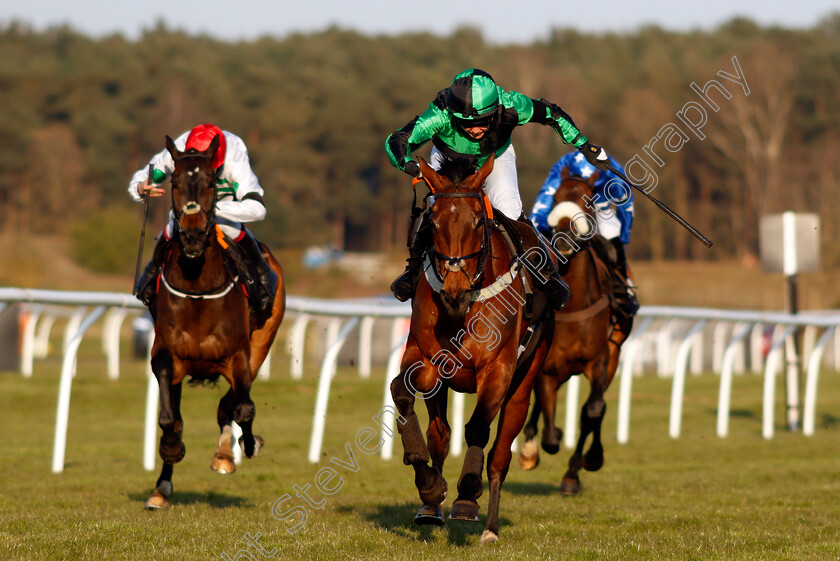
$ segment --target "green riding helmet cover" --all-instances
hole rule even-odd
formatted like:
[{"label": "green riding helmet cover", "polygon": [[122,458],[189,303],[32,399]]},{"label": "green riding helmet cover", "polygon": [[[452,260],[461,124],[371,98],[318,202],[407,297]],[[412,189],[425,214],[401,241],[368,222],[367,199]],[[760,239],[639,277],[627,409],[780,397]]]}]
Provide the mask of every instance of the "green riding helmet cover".
[{"label": "green riding helmet cover", "polygon": [[498,89],[492,77],[486,72],[478,69],[470,68],[456,75],[450,87],[446,98],[447,108],[456,119],[477,124],[483,121],[492,119],[499,105],[499,98]]}]

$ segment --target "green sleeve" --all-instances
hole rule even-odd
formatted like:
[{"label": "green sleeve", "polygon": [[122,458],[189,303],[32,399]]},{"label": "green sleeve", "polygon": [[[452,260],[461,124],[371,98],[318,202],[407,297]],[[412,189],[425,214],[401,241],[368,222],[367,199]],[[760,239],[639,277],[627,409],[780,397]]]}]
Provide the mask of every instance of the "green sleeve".
[{"label": "green sleeve", "polygon": [[506,107],[514,108],[518,116],[518,124],[522,125],[531,121],[534,115],[535,107],[533,100],[527,96],[518,92],[512,90],[505,92],[500,92],[500,102]]},{"label": "green sleeve", "polygon": [[406,163],[413,160],[410,154],[435,137],[434,136],[448,125],[448,120],[444,112],[434,104],[430,104],[429,108],[422,114],[411,121],[402,128],[388,136],[385,143],[385,147],[390,163],[402,171]]},{"label": "green sleeve", "polygon": [[566,144],[572,144],[576,147],[579,148],[588,141],[576,126],[570,116],[558,106],[543,99],[531,99],[533,107],[533,114],[531,118],[531,122],[537,122],[552,127]]}]

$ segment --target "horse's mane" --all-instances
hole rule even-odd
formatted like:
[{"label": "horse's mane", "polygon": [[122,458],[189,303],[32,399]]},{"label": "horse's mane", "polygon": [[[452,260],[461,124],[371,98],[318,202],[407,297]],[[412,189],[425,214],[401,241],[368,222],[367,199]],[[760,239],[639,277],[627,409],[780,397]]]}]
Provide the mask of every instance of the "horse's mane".
[{"label": "horse's mane", "polygon": [[437,173],[448,178],[456,185],[460,184],[468,177],[476,172],[474,161],[469,158],[461,157],[457,157],[452,159],[446,158]]}]

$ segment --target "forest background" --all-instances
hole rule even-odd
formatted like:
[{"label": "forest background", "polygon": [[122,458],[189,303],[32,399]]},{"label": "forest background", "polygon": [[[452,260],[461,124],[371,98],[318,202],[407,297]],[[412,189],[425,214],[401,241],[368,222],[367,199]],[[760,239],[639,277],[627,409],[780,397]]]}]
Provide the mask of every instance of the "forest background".
[{"label": "forest background", "polygon": [[[676,114],[689,102],[702,102],[690,85],[717,79],[734,95],[729,100],[711,91],[721,109],[708,112],[702,140],[691,133],[677,152],[655,149],[663,161],[654,193],[716,242],[709,251],[648,202],[638,199],[629,254],[634,263],[726,263],[757,267],[759,217],[789,210],[818,213],[821,221],[821,255],[823,270],[840,267],[840,157],[840,15],[839,11],[808,30],[764,27],[739,17],[710,31],[671,32],[651,25],[628,33],[585,33],[557,28],[545,39],[526,44],[493,44],[476,28],[462,27],[446,37],[421,33],[373,37],[341,29],[232,43],[188,34],[159,25],[131,41],[118,34],[94,39],[65,26],[37,32],[18,22],[0,28],[0,237],[0,284],[50,284],[49,275],[27,276],[24,271],[40,265],[26,261],[40,240],[63,240],[61,248],[81,268],[96,275],[133,275],[143,207],[130,201],[125,189],[132,174],[164,147],[164,135],[176,136],[199,122],[212,122],[241,136],[247,143],[252,164],[265,190],[268,219],[252,226],[257,235],[277,250],[294,252],[316,244],[330,244],[350,252],[374,252],[403,258],[412,191],[407,176],[389,166],[383,147],[386,136],[420,113],[457,72],[470,66],[488,70],[503,87],[550,100],[569,113],[586,136],[623,162],[637,154],[651,163],[643,148],[670,122],[682,126]],[[550,166],[568,149],[550,128],[531,124],[514,132],[524,206],[529,210]],[[153,204],[146,242],[165,224],[168,204]],[[751,93],[717,75],[718,70],[734,73],[732,58],[736,56]]]}]

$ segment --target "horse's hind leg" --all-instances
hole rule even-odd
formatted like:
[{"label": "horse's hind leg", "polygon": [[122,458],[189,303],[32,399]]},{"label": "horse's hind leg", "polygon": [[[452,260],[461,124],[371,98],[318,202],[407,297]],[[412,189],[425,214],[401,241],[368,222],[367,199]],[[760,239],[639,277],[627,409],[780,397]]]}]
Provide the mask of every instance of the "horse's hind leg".
[{"label": "horse's hind leg", "polygon": [[540,400],[536,384],[533,392],[534,398],[534,403],[531,410],[531,413],[523,429],[523,435],[525,440],[519,452],[519,463],[521,468],[525,470],[534,470],[539,464],[539,448],[536,442],[536,437],[538,430],[538,423],[541,412]]},{"label": "horse's hind leg", "polygon": [[151,367],[157,379],[160,393],[160,404],[159,425],[163,432],[160,440],[159,453],[164,462],[171,463],[177,463],[185,456],[185,446],[182,441],[183,423],[180,412],[181,383],[173,385],[174,366],[172,357],[168,350],[163,349],[156,353],[151,361]]},{"label": "horse's hind leg", "polygon": [[[441,504],[447,495],[448,487],[438,467],[428,465],[431,455],[424,439],[414,407],[415,399],[414,391],[431,392],[436,380],[434,369],[429,367],[413,368],[416,363],[409,360],[412,354],[410,345],[403,358],[403,367],[400,373],[392,382],[390,387],[393,400],[404,421],[397,424],[404,450],[403,463],[413,467],[415,472],[415,484],[423,504],[414,519],[415,523],[423,525],[427,524],[444,525]],[[438,386],[437,391],[447,391]],[[406,369],[405,364],[413,365]]]},{"label": "horse's hind leg", "polygon": [[255,406],[250,397],[250,390],[252,378],[248,358],[242,353],[234,358],[232,366],[234,374],[230,379],[235,405],[233,411],[233,418],[243,431],[242,439],[245,457],[252,458],[258,450],[261,443],[256,440],[252,431],[252,426],[255,415]]},{"label": "horse's hind leg", "polygon": [[236,471],[236,467],[233,456],[233,437],[231,427],[236,403],[233,391],[229,390],[222,398],[219,403],[217,414],[217,419],[220,429],[220,436],[217,444],[217,448],[210,466],[212,470],[222,474],[231,474]]}]

